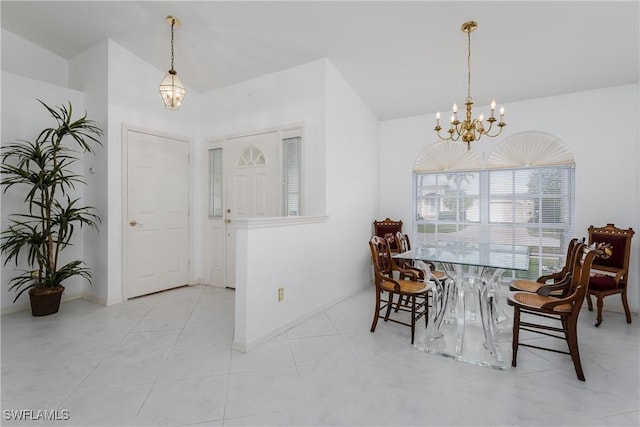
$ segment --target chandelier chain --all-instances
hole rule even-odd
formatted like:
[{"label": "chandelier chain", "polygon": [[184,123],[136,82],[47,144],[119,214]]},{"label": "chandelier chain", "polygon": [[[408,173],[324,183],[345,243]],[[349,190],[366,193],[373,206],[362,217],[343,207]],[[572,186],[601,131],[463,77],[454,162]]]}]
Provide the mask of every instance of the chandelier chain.
[{"label": "chandelier chain", "polygon": [[471,89],[470,91],[471,83],[471,31],[467,31],[468,39],[468,54],[467,58],[468,72],[468,83],[467,98],[468,102],[471,98]]},{"label": "chandelier chain", "polygon": [[175,69],[174,68],[174,33],[175,19],[172,19],[171,28],[171,70]]}]

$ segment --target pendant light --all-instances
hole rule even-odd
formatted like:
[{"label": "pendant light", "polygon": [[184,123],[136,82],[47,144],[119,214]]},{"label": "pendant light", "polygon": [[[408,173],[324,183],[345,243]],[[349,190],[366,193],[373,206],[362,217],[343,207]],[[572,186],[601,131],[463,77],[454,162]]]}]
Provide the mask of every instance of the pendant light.
[{"label": "pendant light", "polygon": [[174,27],[180,25],[181,21],[177,18],[173,16],[167,16],[166,20],[171,26],[171,68],[161,81],[159,90],[164,104],[167,109],[178,110],[181,106],[186,94],[185,87],[174,69]]}]

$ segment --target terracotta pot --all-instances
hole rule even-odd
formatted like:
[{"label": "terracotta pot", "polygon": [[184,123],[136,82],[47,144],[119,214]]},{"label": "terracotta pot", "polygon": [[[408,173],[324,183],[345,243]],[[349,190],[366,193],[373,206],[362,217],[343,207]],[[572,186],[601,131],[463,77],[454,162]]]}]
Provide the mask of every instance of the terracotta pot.
[{"label": "terracotta pot", "polygon": [[59,311],[62,293],[66,289],[62,286],[56,286],[58,287],[46,288],[31,288],[29,292],[32,314],[34,316],[44,316],[56,313]]}]

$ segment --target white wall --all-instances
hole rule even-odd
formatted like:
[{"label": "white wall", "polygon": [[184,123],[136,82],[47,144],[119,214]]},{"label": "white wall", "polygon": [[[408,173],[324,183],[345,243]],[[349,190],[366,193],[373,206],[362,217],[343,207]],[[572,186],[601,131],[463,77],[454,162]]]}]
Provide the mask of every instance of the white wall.
[{"label": "white wall", "polygon": [[[511,103],[505,106],[507,126],[500,137],[484,139],[472,145],[484,159],[497,142],[514,134],[527,131],[545,132],[560,138],[573,153],[576,163],[576,232],[579,237],[586,236],[588,226],[592,224],[597,226],[611,223],[640,232],[640,179],[638,170],[640,165],[639,134],[639,86],[635,84]],[[436,114],[431,114],[381,122],[380,169],[380,215],[401,219],[409,225],[413,221],[412,167],[417,156],[424,148],[438,140],[433,130]],[[638,270],[640,263],[640,235],[635,235],[632,246],[629,288],[629,303],[633,312],[638,312],[640,301]],[[620,297],[610,297],[605,300],[605,309],[621,310]],[[477,113],[488,110],[487,105],[473,108]]]},{"label": "white wall", "polygon": [[[372,274],[368,242],[373,232],[373,221],[379,218],[379,157],[380,131],[378,119],[332,64],[328,62],[327,73],[327,211],[331,228],[331,237],[327,245],[335,247],[330,253],[330,265],[343,265],[347,259],[346,266],[339,276],[341,284],[349,289],[367,283]],[[340,241],[337,245],[332,241]]]},{"label": "white wall", "polygon": [[[84,112],[84,97],[82,93],[52,84],[2,71],[2,128],[1,132],[2,144],[11,143],[21,140],[34,140],[43,129],[49,127],[55,127],[56,123],[49,113],[36,99],[41,100],[51,107],[57,107],[71,102],[75,112],[73,117]],[[29,299],[26,293],[13,305],[13,300],[17,294],[9,290],[8,282],[14,275],[15,266],[13,261],[2,269],[2,279],[0,295],[2,313],[20,310],[29,307]],[[24,212],[24,189],[16,187],[1,195],[2,231],[8,226],[7,218],[9,213]],[[76,278],[65,282],[65,292],[62,298],[66,300],[80,297],[86,284],[84,280]],[[83,242],[81,236],[76,235],[73,246],[68,247],[65,253],[67,261],[83,258]],[[76,192],[69,195],[77,197],[81,196],[83,189],[79,187]],[[73,170],[81,172],[83,165],[80,161]],[[25,269],[26,265],[19,265],[17,269]]]},{"label": "white wall", "polygon": [[[240,222],[238,234],[236,290],[236,321],[234,347],[248,349],[341,299],[370,283],[368,242],[378,197],[375,177],[377,161],[378,120],[327,60],[321,60],[209,93],[204,96],[202,114],[204,135],[213,140],[229,135],[301,123],[305,129],[304,145],[306,172],[307,215],[320,215],[319,220],[301,224],[258,225],[261,220]],[[280,286],[285,288],[284,302],[277,302],[277,290]]]},{"label": "white wall", "polygon": [[87,156],[84,166],[83,174],[87,186],[84,195],[84,203],[96,208],[101,220],[98,233],[94,230],[83,230],[84,246],[92,249],[85,252],[85,259],[88,265],[92,267],[93,279],[91,285],[85,288],[84,297],[103,304],[108,300],[108,246],[109,224],[107,199],[108,171],[108,106],[106,101],[108,97],[108,80],[107,76],[108,66],[108,42],[104,40],[71,59],[69,66],[69,82],[71,87],[84,93],[87,113],[89,118],[98,122],[104,133],[101,139],[103,146],[96,149],[95,155]]},{"label": "white wall", "polygon": [[2,28],[1,33],[2,71],[4,71],[30,78],[38,81],[47,82],[60,87],[68,87],[68,61],[61,57],[41,47]]}]

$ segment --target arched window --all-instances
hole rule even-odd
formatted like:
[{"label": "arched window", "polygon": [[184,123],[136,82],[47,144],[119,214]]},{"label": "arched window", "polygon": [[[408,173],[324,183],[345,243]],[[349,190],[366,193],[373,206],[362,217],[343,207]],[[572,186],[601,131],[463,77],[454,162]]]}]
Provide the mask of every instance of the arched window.
[{"label": "arched window", "polygon": [[252,146],[246,148],[239,156],[237,159],[236,164],[237,167],[245,167],[260,166],[265,165],[266,161],[264,155],[260,149],[256,147]]},{"label": "arched window", "polygon": [[434,143],[421,152],[414,163],[415,197],[414,239],[415,243],[432,243],[444,241],[470,241],[525,245],[530,247],[530,272],[518,272],[517,277],[535,278],[563,265],[566,246],[574,234],[574,159],[565,144],[554,136],[538,132],[528,132],[514,135],[498,143],[487,157],[485,166],[473,149],[467,150],[466,145],[448,142]]}]

